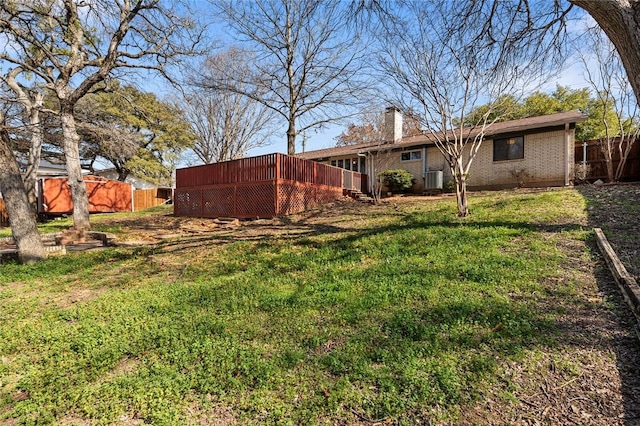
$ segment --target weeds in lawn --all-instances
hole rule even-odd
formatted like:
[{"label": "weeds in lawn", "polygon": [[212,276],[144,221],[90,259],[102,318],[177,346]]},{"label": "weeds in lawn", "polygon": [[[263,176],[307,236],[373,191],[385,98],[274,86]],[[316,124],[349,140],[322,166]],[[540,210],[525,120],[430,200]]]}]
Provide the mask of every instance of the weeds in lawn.
[{"label": "weeds in lawn", "polygon": [[418,419],[455,418],[458,407],[480,397],[499,372],[501,364],[554,341],[554,311],[544,310],[545,280],[552,278],[563,255],[557,246],[558,238],[586,238],[580,224],[584,208],[581,198],[571,191],[513,195],[500,193],[472,198],[472,216],[461,220],[451,214],[451,201],[410,203],[400,212],[384,211],[361,218],[339,217],[324,226],[340,226],[336,232],[232,242],[212,238],[192,247],[166,246],[134,250],[116,249],[53,258],[34,266],[4,265],[0,277],[0,417],[27,423],[60,422],[70,415],[111,424],[124,416],[149,423],[168,424],[189,422],[187,405],[229,407],[237,421],[303,424],[342,418],[378,420],[392,418],[411,423]]}]

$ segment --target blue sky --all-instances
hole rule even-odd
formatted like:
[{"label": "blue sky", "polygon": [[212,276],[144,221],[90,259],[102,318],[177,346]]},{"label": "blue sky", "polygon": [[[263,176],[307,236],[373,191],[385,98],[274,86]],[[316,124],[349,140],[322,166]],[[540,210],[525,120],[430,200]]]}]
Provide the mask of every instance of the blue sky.
[{"label": "blue sky", "polygon": [[[587,87],[588,85],[583,76],[582,65],[576,61],[569,62],[560,74],[530,91],[541,90],[547,92],[553,91],[557,85],[567,86],[573,88]],[[306,151],[331,147],[335,145],[335,138],[346,128],[346,123],[329,125],[322,129],[307,131]],[[257,155],[275,152],[285,153],[287,148],[285,133],[285,122],[281,129],[273,138],[273,144],[266,147],[257,148],[250,151],[248,155]],[[217,25],[212,17],[210,31],[210,36],[216,39],[221,50],[237,41],[233,37],[231,32],[221,23]],[[168,93],[163,84],[149,79],[143,86],[146,90],[157,92],[161,95]],[[578,32],[583,30],[590,18],[586,17],[584,19],[571,23],[568,29],[571,32]],[[200,0],[193,3],[203,17],[211,13],[210,7],[206,1]],[[381,115],[388,105],[381,100],[379,107]],[[299,135],[297,141],[297,151],[301,152],[301,145],[302,135]]]}]

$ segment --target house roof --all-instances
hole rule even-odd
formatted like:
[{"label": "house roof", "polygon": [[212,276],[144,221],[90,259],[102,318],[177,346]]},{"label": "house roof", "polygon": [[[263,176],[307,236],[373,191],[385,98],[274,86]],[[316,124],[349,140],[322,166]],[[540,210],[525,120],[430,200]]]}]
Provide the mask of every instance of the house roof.
[{"label": "house roof", "polygon": [[[484,130],[484,138],[503,134],[521,132],[550,127],[560,126],[569,123],[574,123],[583,121],[587,118],[581,111],[577,110],[559,113],[494,123],[488,126]],[[311,151],[295,155],[301,158],[308,159],[316,159],[355,154],[359,152],[366,152],[380,146],[382,142],[367,143],[322,149]],[[400,148],[408,148],[412,146],[422,145],[434,143],[435,139],[434,135],[427,134],[403,138],[399,141],[392,144],[385,144],[385,146],[392,146]],[[464,130],[472,135],[480,132],[480,128],[468,128]]]}]

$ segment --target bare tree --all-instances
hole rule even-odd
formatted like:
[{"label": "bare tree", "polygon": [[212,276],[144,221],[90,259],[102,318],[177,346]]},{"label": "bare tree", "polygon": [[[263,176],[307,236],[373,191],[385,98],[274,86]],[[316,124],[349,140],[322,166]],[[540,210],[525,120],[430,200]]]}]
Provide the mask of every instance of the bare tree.
[{"label": "bare tree", "polygon": [[[506,98],[504,94],[515,94],[524,87],[519,77],[523,73],[533,76],[538,70],[533,67],[518,70],[518,63],[513,56],[506,54],[499,43],[478,36],[478,25],[486,21],[487,16],[478,14],[468,18],[463,26],[450,17],[456,14],[455,4],[415,2],[409,5],[405,22],[398,22],[391,30],[383,41],[387,54],[381,61],[384,71],[400,88],[397,101],[399,105],[420,112],[423,121],[422,125],[423,133],[431,138],[444,157],[456,184],[457,211],[459,216],[466,216],[469,212],[467,200],[467,181],[471,165],[477,154],[486,132],[494,122],[499,121],[506,108],[499,100]],[[487,108],[470,116],[469,111],[489,100]]]},{"label": "bare tree", "polygon": [[[190,82],[188,90],[184,91],[176,103],[184,112],[197,138],[192,149],[199,160],[207,164],[241,158],[251,149],[268,145],[275,131],[274,124],[275,112],[261,103],[239,93],[245,89],[244,82],[248,81],[253,73],[250,64],[255,62],[251,56],[235,47],[216,55],[211,56],[205,60],[195,78]],[[224,82],[224,86],[233,86],[238,90],[232,91],[206,87],[209,81]]]},{"label": "bare tree", "polygon": [[[591,28],[587,33],[588,43],[592,48],[594,59],[598,62],[596,71],[590,61],[591,56],[583,53],[581,57],[585,70],[585,75],[594,90],[601,115],[599,119],[604,127],[604,134],[598,139],[600,148],[605,160],[608,180],[612,182],[619,181],[623,174],[628,157],[635,142],[640,133],[640,108],[615,48],[606,37],[600,28]],[[614,151],[619,160],[617,167],[613,168]]]},{"label": "bare tree", "polygon": [[[361,120],[357,123],[353,122],[349,124],[345,130],[335,138],[336,142],[336,146],[343,146],[354,145],[384,141],[385,133],[385,128],[384,115],[380,113],[380,106],[376,105],[367,110],[363,111]],[[402,124],[403,128],[402,137],[408,137],[422,134],[420,119],[419,115],[409,110],[403,112],[403,117]]]},{"label": "bare tree", "polygon": [[[458,22],[461,27],[468,26],[471,21],[478,31],[477,37],[487,40],[491,40],[502,45],[505,59],[517,53],[524,57],[542,59],[553,65],[558,65],[564,61],[568,52],[575,47],[567,39],[567,24],[572,20],[580,18],[580,10],[585,11],[594,19],[615,47],[619,55],[636,98],[640,100],[640,0],[563,0],[543,1],[521,0],[514,1],[494,0],[468,0],[456,2],[456,10],[449,18],[451,22]],[[395,9],[403,8],[396,3],[385,0],[351,0],[350,5],[351,17],[357,23],[370,24],[372,18],[395,18]],[[482,17],[482,21],[476,20],[478,16]]]},{"label": "bare tree", "polygon": [[393,150],[393,144],[388,142],[383,142],[381,138],[377,140],[381,141],[375,146],[370,148],[364,149],[361,154],[366,156],[368,168],[367,173],[370,179],[369,184],[371,192],[371,196],[375,204],[379,204],[382,197],[382,191],[384,184],[379,174],[389,169],[389,166],[395,162],[395,157],[397,153]]},{"label": "bare tree", "polygon": [[[349,26],[340,2],[311,0],[267,0],[256,2],[251,1],[213,0],[214,7],[222,14],[243,45],[255,55],[255,72],[245,78],[238,76],[236,81],[221,79],[211,81],[209,86],[219,89],[232,91],[246,96],[272,109],[287,122],[287,150],[290,155],[296,152],[296,136],[306,131],[346,117],[348,107],[352,107],[363,98],[357,94],[364,92],[367,86],[364,80],[359,77],[364,58],[363,49],[356,34]],[[223,70],[215,74],[221,76]]]},{"label": "bare tree", "polygon": [[87,193],[80,167],[79,138],[74,117],[74,109],[79,100],[111,75],[114,69],[137,68],[165,72],[167,64],[180,55],[193,52],[194,43],[200,34],[185,5],[176,4],[169,7],[159,0],[117,1],[98,0],[90,2],[34,0],[11,0],[0,3],[0,26],[3,36],[4,46],[0,51],[0,60],[34,77],[38,83],[55,93],[58,100],[63,133],[63,149],[67,164],[68,180],[74,202],[73,213],[75,229],[90,229]]},{"label": "bare tree", "polygon": [[4,112],[0,111],[0,191],[4,198],[12,232],[18,251],[19,261],[26,263],[34,263],[46,257],[42,241],[37,229],[36,216],[30,205],[20,171],[11,147],[11,142]]},{"label": "bare tree", "polygon": [[476,13],[485,13],[487,18],[482,26],[482,35],[503,43],[506,48],[505,53],[524,52],[531,58],[543,57],[550,61],[561,61],[566,57],[567,49],[571,44],[567,43],[566,30],[569,21],[578,17],[577,12],[581,9],[589,14],[604,32],[617,50],[631,86],[638,100],[640,97],[640,0],[560,0],[537,2],[529,0],[508,1],[496,0],[469,0],[459,7],[463,14],[457,14],[451,19],[466,24],[465,18]]}]

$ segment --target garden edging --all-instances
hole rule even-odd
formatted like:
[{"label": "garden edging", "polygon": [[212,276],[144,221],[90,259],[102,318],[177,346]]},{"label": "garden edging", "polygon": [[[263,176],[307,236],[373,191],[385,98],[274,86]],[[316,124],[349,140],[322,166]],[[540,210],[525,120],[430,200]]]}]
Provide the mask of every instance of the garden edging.
[{"label": "garden edging", "polygon": [[631,310],[636,320],[635,330],[638,338],[640,341],[640,287],[634,277],[630,275],[618,257],[608,241],[601,228],[594,228],[597,243],[614,278],[622,292],[624,298]]}]

